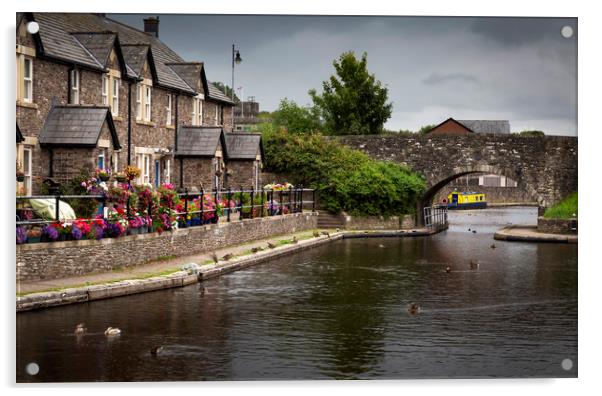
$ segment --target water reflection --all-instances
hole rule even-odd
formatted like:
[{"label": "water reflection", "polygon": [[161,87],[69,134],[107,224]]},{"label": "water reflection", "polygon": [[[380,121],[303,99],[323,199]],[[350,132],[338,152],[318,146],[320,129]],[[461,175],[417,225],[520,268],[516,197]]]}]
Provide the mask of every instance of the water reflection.
[{"label": "water reflection", "polygon": [[[97,381],[259,379],[410,378],[457,377],[522,377],[577,376],[577,366],[566,372],[559,364],[565,357],[577,362],[577,247],[570,245],[495,242],[497,249],[491,249],[492,233],[509,221],[531,223],[537,218],[534,208],[513,208],[500,210],[451,213],[451,229],[434,237],[344,240],[221,277],[199,285],[17,315],[17,377],[19,381]],[[107,326],[118,326],[124,333],[111,341],[102,333]],[[40,364],[40,373],[32,378],[23,371],[29,361]],[[89,332],[82,338],[72,333],[79,322],[85,322]],[[407,313],[407,304],[417,302],[423,310],[416,317]],[[153,358],[149,349],[160,344],[165,349]],[[470,269],[470,260],[479,261],[479,269]]]}]

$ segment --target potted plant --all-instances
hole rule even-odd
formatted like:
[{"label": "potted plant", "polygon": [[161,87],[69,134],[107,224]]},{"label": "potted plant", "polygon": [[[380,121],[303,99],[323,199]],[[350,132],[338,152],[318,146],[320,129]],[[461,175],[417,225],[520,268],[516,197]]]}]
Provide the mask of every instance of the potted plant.
[{"label": "potted plant", "polygon": [[123,172],[118,172],[114,174],[114,176],[115,180],[120,183],[124,183],[128,181],[127,175]]},{"label": "potted plant", "polygon": [[41,237],[43,242],[52,242],[56,241],[59,237],[59,234],[56,228],[51,225],[46,225],[42,230],[42,237]]},{"label": "potted plant", "polygon": [[21,226],[17,226],[19,227],[16,227],[16,243],[19,244],[23,244],[28,241],[27,240],[28,237],[27,232],[25,228]]},{"label": "potted plant", "polygon": [[19,182],[24,182],[25,178],[25,174],[20,165],[17,162],[16,175],[16,181]]},{"label": "potted plant", "polygon": [[38,228],[33,228],[27,231],[27,242],[30,243],[39,243],[41,240],[42,231]]},{"label": "potted plant", "polygon": [[141,171],[139,168],[132,166],[127,166],[124,171],[125,174],[128,181],[131,181],[137,178],[141,175]]},{"label": "potted plant", "polygon": [[102,169],[97,169],[96,172],[97,177],[102,181],[108,181],[110,178],[110,173],[108,170]]}]

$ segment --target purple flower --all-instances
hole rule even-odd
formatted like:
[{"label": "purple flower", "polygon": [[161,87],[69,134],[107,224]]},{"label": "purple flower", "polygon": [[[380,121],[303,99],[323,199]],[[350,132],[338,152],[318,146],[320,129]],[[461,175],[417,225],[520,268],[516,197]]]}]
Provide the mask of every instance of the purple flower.
[{"label": "purple flower", "polygon": [[16,243],[18,244],[22,244],[26,242],[27,240],[27,232],[24,227],[20,226],[18,227],[16,227]]},{"label": "purple flower", "polygon": [[76,226],[74,225],[73,224],[71,233],[73,238],[76,240],[80,240],[83,236],[82,231]]},{"label": "purple flower", "polygon": [[42,233],[47,239],[51,241],[55,241],[59,238],[59,234],[56,228],[48,225],[43,228]]}]

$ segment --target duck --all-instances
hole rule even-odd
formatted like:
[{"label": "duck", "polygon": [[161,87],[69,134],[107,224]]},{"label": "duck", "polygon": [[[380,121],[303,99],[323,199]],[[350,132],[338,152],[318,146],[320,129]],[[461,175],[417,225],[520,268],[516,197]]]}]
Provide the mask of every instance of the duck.
[{"label": "duck", "polygon": [[297,242],[298,244],[298,238],[295,236],[293,236],[292,241],[292,243],[296,244]]},{"label": "duck", "polygon": [[337,233],[340,232],[340,228],[336,228],[336,231]]},{"label": "duck", "polygon": [[475,261],[471,260],[470,261],[470,268],[473,269],[478,269],[479,265],[479,263]]},{"label": "duck", "polygon": [[77,325],[74,332],[77,335],[81,335],[85,334],[86,330],[85,325],[84,323],[81,323]]},{"label": "duck", "polygon": [[264,249],[260,247],[253,247],[251,250],[252,253],[256,253]]},{"label": "duck", "polygon": [[204,287],[202,287],[200,291],[201,297],[203,297],[207,291],[208,290]]},{"label": "duck", "polygon": [[319,238],[320,234],[318,231],[314,231],[313,234],[313,236],[317,238],[318,236]]},{"label": "duck", "polygon": [[153,356],[157,356],[163,349],[163,347],[161,346],[156,346],[152,348],[151,347],[150,354]]},{"label": "duck", "polygon": [[415,303],[411,303],[408,307],[408,313],[412,315],[415,315],[420,312],[420,307],[419,305]]},{"label": "duck", "polygon": [[382,244],[379,244],[378,247],[380,248],[384,248],[386,247]]},{"label": "duck", "polygon": [[469,233],[471,230],[471,228],[468,228]]},{"label": "duck", "polygon": [[496,247],[495,243],[494,245],[493,243],[490,247],[491,249],[495,249]]},{"label": "duck", "polygon": [[474,234],[478,232],[476,230],[472,230],[473,235]]},{"label": "duck", "polygon": [[322,231],[321,234],[326,236],[330,238],[330,235],[328,231]]},{"label": "duck", "polygon": [[231,253],[229,253],[225,255],[222,258],[222,260],[227,261],[231,259],[234,255]]},{"label": "duck", "polygon": [[219,259],[216,253],[217,252],[212,252],[211,255],[211,259],[212,259],[214,263],[218,263]]},{"label": "duck", "polygon": [[451,267],[449,266],[448,265],[445,269],[446,273],[450,273],[451,271]]},{"label": "duck", "polygon": [[108,336],[120,335],[121,334],[121,330],[119,328],[109,327],[105,330],[104,334]]},{"label": "duck", "polygon": [[276,248],[276,245],[273,243],[268,241],[267,244],[270,249],[272,249]]}]

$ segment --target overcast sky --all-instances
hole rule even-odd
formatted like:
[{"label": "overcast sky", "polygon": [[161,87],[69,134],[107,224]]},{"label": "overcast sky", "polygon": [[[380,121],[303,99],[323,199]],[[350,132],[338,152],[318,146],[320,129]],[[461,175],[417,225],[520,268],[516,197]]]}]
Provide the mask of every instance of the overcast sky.
[{"label": "overcast sky", "polygon": [[[274,111],[282,98],[287,97],[302,105],[311,104],[308,89],[315,88],[321,91],[321,82],[335,72],[332,63],[343,51],[354,50],[358,56],[364,51],[368,53],[368,68],[389,90],[389,98],[393,105],[393,114],[385,127],[394,130],[405,129],[416,130],[427,124],[436,124],[450,117],[458,119],[509,119],[512,132],[527,129],[538,129],[555,135],[577,135],[577,20],[573,18],[480,18],[410,17],[254,16],[190,15],[160,15],[160,39],[189,61],[204,61],[208,80],[231,84],[231,46],[235,42],[244,61],[235,69],[235,88],[242,87],[244,97],[255,96],[262,110]],[[141,29],[145,15],[111,15],[116,19]],[[573,36],[564,38],[560,30],[565,26],[572,26]]]}]

